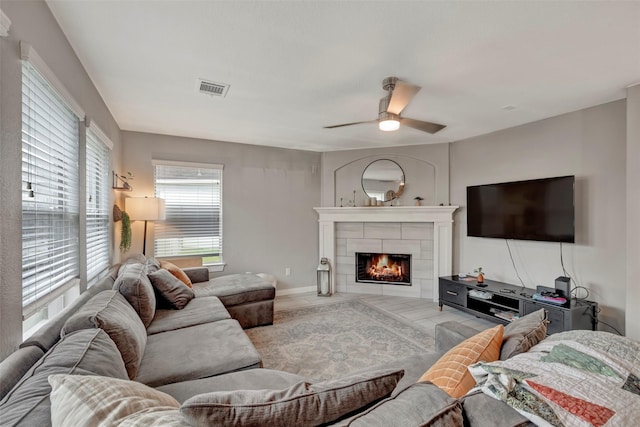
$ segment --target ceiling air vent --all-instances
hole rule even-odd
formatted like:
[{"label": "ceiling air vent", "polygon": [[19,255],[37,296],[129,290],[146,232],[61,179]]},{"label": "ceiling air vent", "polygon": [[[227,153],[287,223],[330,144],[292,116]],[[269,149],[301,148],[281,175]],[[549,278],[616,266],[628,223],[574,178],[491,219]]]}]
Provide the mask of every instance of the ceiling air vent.
[{"label": "ceiling air vent", "polygon": [[230,85],[226,84],[209,81],[201,79],[197,79],[197,88],[199,92],[208,95],[225,97],[229,89]]}]

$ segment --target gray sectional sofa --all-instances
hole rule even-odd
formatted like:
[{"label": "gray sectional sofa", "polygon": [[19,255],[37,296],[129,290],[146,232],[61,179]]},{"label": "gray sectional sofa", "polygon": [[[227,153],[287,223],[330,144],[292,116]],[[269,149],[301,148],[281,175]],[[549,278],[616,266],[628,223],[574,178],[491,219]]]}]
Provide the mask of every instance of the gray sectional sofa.
[{"label": "gray sectional sofa", "polygon": [[[185,414],[198,405],[198,397],[214,392],[221,393],[230,402],[246,399],[249,391],[281,390],[287,401],[297,401],[297,416],[278,410],[279,416],[287,416],[290,422],[270,422],[263,425],[352,425],[356,426],[425,425],[517,426],[529,424],[527,420],[508,406],[481,393],[454,400],[433,384],[415,382],[448,348],[479,332],[453,321],[436,327],[437,353],[412,357],[378,369],[368,369],[336,382],[321,383],[289,373],[262,368],[261,358],[242,328],[272,323],[274,290],[271,284],[254,275],[233,275],[210,280],[204,269],[185,269],[192,282],[195,296],[180,310],[160,307],[158,295],[149,292],[148,274],[158,267],[152,260],[137,259],[112,268],[108,276],[85,292],[67,309],[24,342],[18,350],[0,364],[0,425],[5,426],[46,426],[52,424],[49,376],[57,374],[91,375],[141,383],[171,396],[182,405]],[[194,421],[193,416],[173,425],[209,425],[251,423],[237,418],[215,418],[227,421]],[[366,390],[344,392],[363,385]],[[278,393],[268,391],[271,401]],[[249,405],[251,411],[264,405]],[[298,400],[302,397],[315,399],[310,401]],[[341,406],[341,412],[336,412],[334,407]]]}]

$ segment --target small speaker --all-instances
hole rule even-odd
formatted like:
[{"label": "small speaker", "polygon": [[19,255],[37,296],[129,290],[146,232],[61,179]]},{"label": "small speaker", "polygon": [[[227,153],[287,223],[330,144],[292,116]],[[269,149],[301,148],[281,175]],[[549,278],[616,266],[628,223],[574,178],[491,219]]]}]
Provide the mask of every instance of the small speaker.
[{"label": "small speaker", "polygon": [[572,280],[568,277],[561,276],[555,279],[555,286],[556,292],[566,298],[569,298],[570,294],[570,280]]}]

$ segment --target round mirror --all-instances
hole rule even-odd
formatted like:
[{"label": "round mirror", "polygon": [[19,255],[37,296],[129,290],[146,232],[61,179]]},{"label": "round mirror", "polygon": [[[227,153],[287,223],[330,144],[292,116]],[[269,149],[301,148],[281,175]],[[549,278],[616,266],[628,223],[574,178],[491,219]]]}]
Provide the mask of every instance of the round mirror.
[{"label": "round mirror", "polygon": [[362,186],[364,191],[370,198],[374,197],[385,202],[393,200],[399,197],[403,193],[405,182],[405,176],[403,171],[399,164],[394,161],[386,159],[381,159],[370,163],[365,169],[362,175]]}]

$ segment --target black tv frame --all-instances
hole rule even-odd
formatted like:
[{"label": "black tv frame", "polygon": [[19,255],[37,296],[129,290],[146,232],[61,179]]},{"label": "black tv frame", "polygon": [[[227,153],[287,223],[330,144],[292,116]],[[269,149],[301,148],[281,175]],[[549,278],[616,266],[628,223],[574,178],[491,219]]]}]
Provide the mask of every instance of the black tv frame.
[{"label": "black tv frame", "polygon": [[[477,237],[555,242],[570,243],[575,243],[575,175],[563,176],[471,186],[467,186],[467,237]],[[566,232],[552,232],[542,229],[545,221],[552,219],[551,204],[545,200],[541,210],[539,206],[542,197],[547,195],[551,183],[564,184],[564,191],[570,190],[562,198],[557,194],[553,195],[556,204],[560,209],[555,214],[561,216],[553,221],[561,221],[565,223],[562,227]],[[493,206],[493,212],[488,212],[487,208],[482,206],[480,198],[480,192],[484,192],[486,198],[490,188],[494,189],[495,196],[500,203]],[[525,217],[525,203],[530,203],[529,210]],[[509,207],[513,212],[508,215]],[[529,226],[529,231],[524,230]],[[516,198],[521,199],[516,202]]]}]

